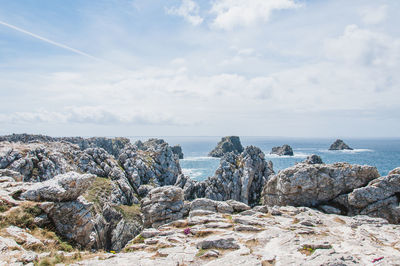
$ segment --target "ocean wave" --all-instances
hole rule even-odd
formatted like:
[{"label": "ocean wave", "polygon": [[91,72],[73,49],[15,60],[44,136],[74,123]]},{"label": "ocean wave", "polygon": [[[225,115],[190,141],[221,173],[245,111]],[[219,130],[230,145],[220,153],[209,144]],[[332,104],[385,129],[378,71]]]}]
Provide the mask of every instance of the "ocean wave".
[{"label": "ocean wave", "polygon": [[300,153],[294,152],[294,155],[292,156],[284,155],[282,156],[274,154],[265,153],[265,158],[306,158],[310,155],[312,154],[301,153],[300,151]]},{"label": "ocean wave", "polygon": [[319,152],[328,153],[343,153],[352,154],[366,152],[374,152],[374,150],[370,149],[361,149],[345,150],[331,150],[325,149],[323,150],[319,150]]},{"label": "ocean wave", "polygon": [[182,168],[182,173],[187,176],[188,176],[192,179],[197,179],[202,177],[203,176],[203,172],[199,170],[203,170],[200,168]]},{"label": "ocean wave", "polygon": [[179,160],[182,161],[205,161],[216,160],[220,160],[220,158],[210,157],[203,156],[201,157],[189,157]]}]

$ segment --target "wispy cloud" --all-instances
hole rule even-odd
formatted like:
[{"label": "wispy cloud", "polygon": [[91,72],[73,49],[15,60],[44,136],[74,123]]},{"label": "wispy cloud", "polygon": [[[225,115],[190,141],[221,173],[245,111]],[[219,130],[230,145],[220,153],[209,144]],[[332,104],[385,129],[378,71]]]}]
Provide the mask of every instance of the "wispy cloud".
[{"label": "wispy cloud", "polygon": [[246,0],[215,0],[210,11],[210,12],[216,15],[216,16],[212,24],[215,28],[230,30],[238,26],[251,26],[260,21],[268,21],[272,11],[276,10],[289,9],[300,7],[301,5],[292,0],[254,0],[250,1]]},{"label": "wispy cloud", "polygon": [[72,52],[80,55],[96,60],[100,60],[101,62],[101,59],[74,48],[68,46],[52,40],[46,38],[38,35],[29,31],[23,29],[5,22],[4,21],[0,21],[0,25],[2,25],[17,31],[28,35],[45,42],[61,48]]},{"label": "wispy cloud", "polygon": [[167,8],[166,10],[167,14],[180,16],[184,18],[186,20],[193,25],[197,26],[203,22],[203,18],[199,16],[199,7],[197,3],[191,0],[182,0],[181,6],[177,7]]}]

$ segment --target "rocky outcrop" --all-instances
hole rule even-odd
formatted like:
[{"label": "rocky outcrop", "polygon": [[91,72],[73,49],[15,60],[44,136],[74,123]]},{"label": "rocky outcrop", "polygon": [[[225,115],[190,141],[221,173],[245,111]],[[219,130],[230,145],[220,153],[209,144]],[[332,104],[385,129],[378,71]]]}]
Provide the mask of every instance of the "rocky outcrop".
[{"label": "rocky outcrop", "polygon": [[320,156],[313,154],[311,155],[309,155],[303,163],[310,164],[323,164],[323,162]]},{"label": "rocky outcrop", "polygon": [[182,147],[180,145],[176,145],[171,147],[172,148],[172,152],[176,155],[177,155],[179,159],[184,159],[184,155],[182,151]]},{"label": "rocky outcrop", "polygon": [[140,265],[152,264],[191,265],[297,265],[371,265],[373,261],[386,265],[396,265],[400,259],[399,245],[400,225],[390,225],[383,219],[362,216],[352,217],[325,214],[314,209],[303,207],[281,207],[275,206],[273,212],[266,214],[258,212],[246,212],[228,215],[211,211],[201,213],[201,216],[191,216],[162,226],[157,229],[146,229],[125,248],[126,253],[119,253],[104,261],[96,258],[78,262],[84,265],[127,265],[131,264]]},{"label": "rocky outcrop", "polygon": [[226,136],[228,137],[223,137],[219,143],[217,145],[209,154],[210,157],[223,157],[225,154],[230,153],[239,154],[243,152],[243,146],[241,145],[240,138],[236,136]]},{"label": "rocky outcrop", "polygon": [[43,135],[21,134],[11,134],[13,135],[0,136],[0,141],[31,143],[67,142],[73,144],[77,144],[82,151],[88,148],[102,148],[112,155],[117,158],[119,155],[121,150],[130,145],[130,140],[126,138],[121,138],[121,137],[110,139],[112,138],[98,137],[87,138],[77,137],[52,137]]},{"label": "rocky outcrop", "polygon": [[69,172],[69,173],[58,175],[52,179],[44,182],[37,183],[33,185],[26,191],[21,194],[21,198],[32,201],[51,201],[56,202],[71,201],[75,200],[89,188],[94,180],[96,176],[89,174],[83,174],[83,175],[73,172]]},{"label": "rocky outcrop", "polygon": [[184,203],[183,193],[182,189],[174,186],[165,186],[156,188],[150,191],[147,197],[142,200],[141,206],[142,212],[144,216],[144,227],[152,227],[156,228],[161,225],[177,220],[182,219],[184,215],[184,209],[183,211]]},{"label": "rocky outcrop", "polygon": [[349,147],[345,142],[344,144],[344,141],[340,139],[338,139],[330,146],[329,150],[353,150],[353,149]]},{"label": "rocky outcrop", "polygon": [[139,142],[135,143],[134,147],[130,147],[121,152],[119,159],[120,164],[125,171],[129,179],[134,186],[138,187],[144,184],[151,184],[157,186],[174,185],[178,176],[182,173],[179,162],[179,158],[173,153],[172,149],[167,143],[162,140],[156,139],[151,139],[143,143]]},{"label": "rocky outcrop", "polygon": [[387,219],[390,223],[400,223],[400,209],[399,205],[400,201],[400,174],[390,174],[390,175],[378,178],[371,181],[367,186],[356,189],[350,193],[342,195],[333,200],[333,202],[345,208],[346,214],[351,216],[356,215],[366,215],[374,217],[379,217]]},{"label": "rocky outcrop", "polygon": [[346,163],[324,164],[307,164],[301,163],[281,171],[277,174],[271,177],[264,187],[263,192],[263,196],[264,204],[269,205],[315,206],[330,201],[342,194],[349,193],[355,189],[367,185],[370,181],[379,177],[379,173],[375,167],[367,166],[351,165]]},{"label": "rocky outcrop", "polygon": [[294,156],[292,148],[289,145],[285,144],[282,146],[273,147],[270,153],[271,154],[275,154],[281,156]]},{"label": "rocky outcrop", "polygon": [[176,185],[184,189],[185,199],[203,198],[202,197],[220,201],[231,200],[239,201],[252,206],[258,204],[260,199],[262,187],[271,174],[273,174],[272,163],[265,162],[264,153],[258,148],[253,146],[249,146],[239,155],[232,153],[226,154],[221,160],[219,168],[216,170],[215,175],[202,182],[196,182],[184,176],[179,176]]}]

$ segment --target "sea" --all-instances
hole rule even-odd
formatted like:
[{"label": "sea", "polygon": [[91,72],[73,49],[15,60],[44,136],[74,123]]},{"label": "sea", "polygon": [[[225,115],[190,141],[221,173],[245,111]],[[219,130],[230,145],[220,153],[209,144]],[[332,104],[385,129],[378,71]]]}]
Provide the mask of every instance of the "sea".
[{"label": "sea", "polygon": [[[324,163],[347,162],[353,164],[368,165],[375,166],[382,176],[387,175],[389,171],[400,166],[400,138],[384,139],[343,139],[343,141],[355,150],[333,151],[327,150],[336,139],[308,138],[257,137],[241,137],[240,137],[243,147],[252,145],[260,148],[265,154],[266,160],[272,161],[275,172],[292,166],[297,162],[303,161],[308,155],[315,154],[319,155],[322,159]],[[213,176],[220,163],[220,159],[206,156],[217,144],[222,138],[217,136],[183,137],[160,136],[150,137],[140,137],[129,137],[133,143],[137,140],[145,141],[150,138],[159,138],[163,139],[171,145],[181,145],[184,155],[184,159],[179,160],[183,173],[195,180],[200,181],[205,179],[210,176]],[[273,146],[281,146],[286,143],[293,148],[294,156],[281,156],[269,154]]]}]

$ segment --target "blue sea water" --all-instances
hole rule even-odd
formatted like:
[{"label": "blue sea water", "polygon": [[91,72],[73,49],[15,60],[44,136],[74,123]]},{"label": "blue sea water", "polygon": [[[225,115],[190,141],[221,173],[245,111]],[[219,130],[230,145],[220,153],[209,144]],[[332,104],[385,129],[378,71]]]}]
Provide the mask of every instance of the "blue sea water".
[{"label": "blue sea water", "polygon": [[[369,165],[377,167],[381,175],[386,175],[391,170],[400,166],[400,139],[343,139],[346,143],[355,150],[349,151],[329,151],[328,147],[336,140],[334,139],[281,138],[277,137],[240,137],[243,146],[247,146],[251,145],[259,147],[265,154],[266,160],[272,160],[275,172],[284,169],[304,160],[308,155],[315,154],[319,155],[325,163],[346,162],[353,164]],[[196,180],[203,180],[210,176],[212,176],[219,165],[219,159],[215,158],[207,157],[208,152],[212,150],[216,145],[220,141],[221,137],[157,137],[165,140],[171,145],[181,144],[185,159],[180,160],[182,171],[187,175]],[[294,156],[284,156],[270,155],[271,147],[284,145],[282,144],[288,144],[293,148]],[[131,141],[141,140],[145,140],[151,137],[130,137]]]}]

